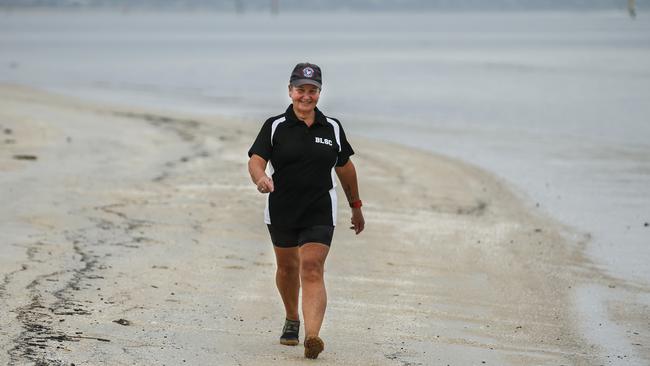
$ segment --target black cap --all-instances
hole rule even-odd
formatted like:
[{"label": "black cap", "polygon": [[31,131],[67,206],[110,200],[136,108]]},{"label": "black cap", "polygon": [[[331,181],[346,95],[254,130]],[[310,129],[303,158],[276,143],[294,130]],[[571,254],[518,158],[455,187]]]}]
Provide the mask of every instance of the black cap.
[{"label": "black cap", "polygon": [[317,86],[318,88],[322,88],[322,75],[320,67],[314,64],[308,63],[298,63],[294,68],[292,73],[290,77],[290,84],[293,86],[297,86],[305,84],[309,84]]}]

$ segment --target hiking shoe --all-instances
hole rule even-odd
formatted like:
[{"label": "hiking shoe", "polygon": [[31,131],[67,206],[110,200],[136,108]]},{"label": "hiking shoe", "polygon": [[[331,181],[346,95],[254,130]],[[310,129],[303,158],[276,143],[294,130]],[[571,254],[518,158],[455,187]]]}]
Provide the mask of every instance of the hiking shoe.
[{"label": "hiking shoe", "polygon": [[280,339],[280,343],[284,345],[295,346],[299,344],[299,336],[300,320],[292,320],[286,319],[283,329],[283,333]]},{"label": "hiking shoe", "polygon": [[306,338],[304,342],[304,348],[305,346],[304,354],[306,358],[312,359],[316,359],[320,353],[324,350],[324,343],[320,337],[316,336],[312,336]]}]

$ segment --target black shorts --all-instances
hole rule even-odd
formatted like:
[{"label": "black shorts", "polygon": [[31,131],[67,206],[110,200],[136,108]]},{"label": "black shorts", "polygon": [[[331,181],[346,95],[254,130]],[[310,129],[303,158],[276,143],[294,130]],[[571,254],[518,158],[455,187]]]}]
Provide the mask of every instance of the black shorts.
[{"label": "black shorts", "polygon": [[277,227],[273,225],[267,225],[272,241],[274,246],[284,248],[298,247],[311,242],[323,244],[330,246],[332,239],[334,230],[334,226],[324,225],[319,225],[302,228],[289,228]]}]

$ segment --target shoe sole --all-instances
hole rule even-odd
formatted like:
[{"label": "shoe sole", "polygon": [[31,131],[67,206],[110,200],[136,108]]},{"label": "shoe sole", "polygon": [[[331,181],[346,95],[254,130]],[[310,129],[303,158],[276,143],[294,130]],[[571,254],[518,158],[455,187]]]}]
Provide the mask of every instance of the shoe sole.
[{"label": "shoe sole", "polygon": [[307,338],[304,342],[305,351],[304,352],[305,357],[311,359],[316,359],[320,353],[324,350],[324,342],[319,337],[315,336],[316,337],[311,337]]},{"label": "shoe sole", "polygon": [[281,339],[280,342],[283,345],[292,346],[296,346],[299,344],[299,340],[295,339]]}]

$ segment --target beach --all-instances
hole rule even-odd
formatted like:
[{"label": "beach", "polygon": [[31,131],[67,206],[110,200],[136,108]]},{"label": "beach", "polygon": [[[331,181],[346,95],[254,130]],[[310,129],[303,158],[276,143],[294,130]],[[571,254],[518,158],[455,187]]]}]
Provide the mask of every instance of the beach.
[{"label": "beach", "polygon": [[[227,118],[172,114],[123,104],[95,103],[20,86],[0,86],[0,125],[3,136],[0,166],[2,241],[0,299],[3,311],[0,320],[0,364],[99,365],[263,365],[312,364],[302,359],[302,347],[287,347],[277,344],[284,311],[274,285],[273,249],[262,220],[264,201],[248,178],[246,153],[258,126]],[[649,358],[648,307],[613,302],[614,323],[626,329],[622,341],[636,353],[612,355],[586,338],[579,314],[575,313],[573,289],[593,286],[622,287],[646,297],[648,289],[622,282],[605,274],[583,254],[588,239],[570,233],[570,229],[534,210],[514,194],[502,180],[481,169],[453,159],[384,142],[352,136],[368,228],[357,237],[347,228],[349,209],[340,204],[338,224],[326,270],[329,302],[322,334],[327,346],[317,363],[356,365],[545,365],[644,364]]]},{"label": "beach", "polygon": [[283,308],[273,282],[274,259],[263,217],[265,197],[255,191],[246,172],[246,153],[263,120],[285,109],[288,72],[296,62],[309,61],[321,65],[325,81],[318,107],[326,114],[340,119],[353,146],[368,228],[358,237],[348,230],[349,208],[339,206],[339,223],[326,273],[330,301],[323,330],[327,349],[317,361],[324,364],[393,365],[645,365],[650,363],[650,215],[650,103],[650,20],[642,7],[634,19],[622,8],[598,11],[391,11],[245,12],[77,7],[57,8],[0,7],[0,306],[0,364],[231,365],[302,364],[302,349],[277,346]]}]

